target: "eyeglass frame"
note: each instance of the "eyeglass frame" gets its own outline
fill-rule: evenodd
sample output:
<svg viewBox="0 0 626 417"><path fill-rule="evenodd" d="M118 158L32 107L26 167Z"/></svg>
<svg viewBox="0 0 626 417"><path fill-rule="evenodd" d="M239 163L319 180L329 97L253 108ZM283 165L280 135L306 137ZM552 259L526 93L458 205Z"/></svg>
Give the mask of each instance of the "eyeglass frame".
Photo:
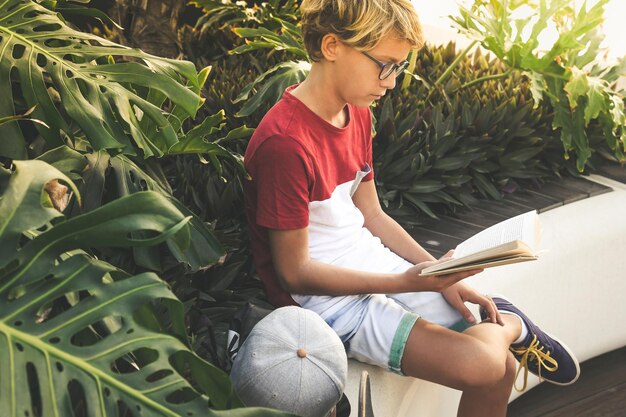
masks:
<svg viewBox="0 0 626 417"><path fill-rule="evenodd" d="M390 62L392 63L385 63L377 59L365 52L361 51L364 55L374 62L378 64L381 68L378 78L381 80L386 80L394 71L396 79L400 74L402 74L409 64L408 60L401 61L400 63ZM383 73L384 73L387 67L391 66L391 69L387 75L383 77Z"/></svg>

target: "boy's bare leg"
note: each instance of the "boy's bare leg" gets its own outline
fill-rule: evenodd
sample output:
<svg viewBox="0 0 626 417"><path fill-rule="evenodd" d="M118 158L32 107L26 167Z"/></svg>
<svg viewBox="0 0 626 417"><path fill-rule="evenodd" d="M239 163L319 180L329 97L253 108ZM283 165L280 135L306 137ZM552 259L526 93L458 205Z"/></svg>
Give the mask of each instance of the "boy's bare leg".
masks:
<svg viewBox="0 0 626 417"><path fill-rule="evenodd" d="M516 362L508 350L510 345L521 333L521 325L518 318L510 315L502 315L503 325L485 322L470 328L461 334L423 320L417 320L408 338L402 361L403 372L408 375L454 388L463 391L458 413L458 417L481 416L488 417L505 416L508 400L514 380Z"/></svg>

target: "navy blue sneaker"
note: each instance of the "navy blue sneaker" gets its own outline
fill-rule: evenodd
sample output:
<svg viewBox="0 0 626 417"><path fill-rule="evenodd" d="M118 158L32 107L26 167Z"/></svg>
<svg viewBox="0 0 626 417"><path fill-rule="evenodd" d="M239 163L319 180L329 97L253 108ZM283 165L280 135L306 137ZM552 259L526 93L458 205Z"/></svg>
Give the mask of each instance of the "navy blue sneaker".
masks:
<svg viewBox="0 0 626 417"><path fill-rule="evenodd" d="M578 360L567 346L554 337L541 330L522 312L503 296L498 295L491 297L498 310L504 313L512 313L520 317L530 331L523 342L511 345L510 349L520 364L516 376L524 369L524 384L521 390L515 387L519 391L525 391L527 384L527 379L529 371L540 378L557 385L569 385L575 382L580 374L580 368ZM487 318L486 312L481 308L480 315L483 320Z"/></svg>

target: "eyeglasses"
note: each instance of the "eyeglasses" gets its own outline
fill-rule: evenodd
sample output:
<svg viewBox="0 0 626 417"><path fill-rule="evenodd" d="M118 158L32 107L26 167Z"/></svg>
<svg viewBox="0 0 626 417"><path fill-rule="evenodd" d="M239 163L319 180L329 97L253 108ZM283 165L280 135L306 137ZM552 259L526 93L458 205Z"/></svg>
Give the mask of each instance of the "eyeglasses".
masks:
<svg viewBox="0 0 626 417"><path fill-rule="evenodd" d="M395 76L397 77L404 72L407 67L409 63L407 60L405 60L399 63L385 63L373 57L365 52L361 52L368 58L379 65L381 69L379 75L379 80L383 80L389 77L393 73L395 72Z"/></svg>

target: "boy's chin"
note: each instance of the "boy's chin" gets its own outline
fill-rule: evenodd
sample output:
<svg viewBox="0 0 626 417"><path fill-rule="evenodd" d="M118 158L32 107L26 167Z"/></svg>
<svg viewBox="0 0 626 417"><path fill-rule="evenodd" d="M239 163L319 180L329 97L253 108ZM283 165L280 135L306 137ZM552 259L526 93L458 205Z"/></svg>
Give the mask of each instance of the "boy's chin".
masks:
<svg viewBox="0 0 626 417"><path fill-rule="evenodd" d="M377 100L372 97L368 97L360 100L354 100L353 102L349 103L358 108L366 108L371 106L371 105Z"/></svg>

